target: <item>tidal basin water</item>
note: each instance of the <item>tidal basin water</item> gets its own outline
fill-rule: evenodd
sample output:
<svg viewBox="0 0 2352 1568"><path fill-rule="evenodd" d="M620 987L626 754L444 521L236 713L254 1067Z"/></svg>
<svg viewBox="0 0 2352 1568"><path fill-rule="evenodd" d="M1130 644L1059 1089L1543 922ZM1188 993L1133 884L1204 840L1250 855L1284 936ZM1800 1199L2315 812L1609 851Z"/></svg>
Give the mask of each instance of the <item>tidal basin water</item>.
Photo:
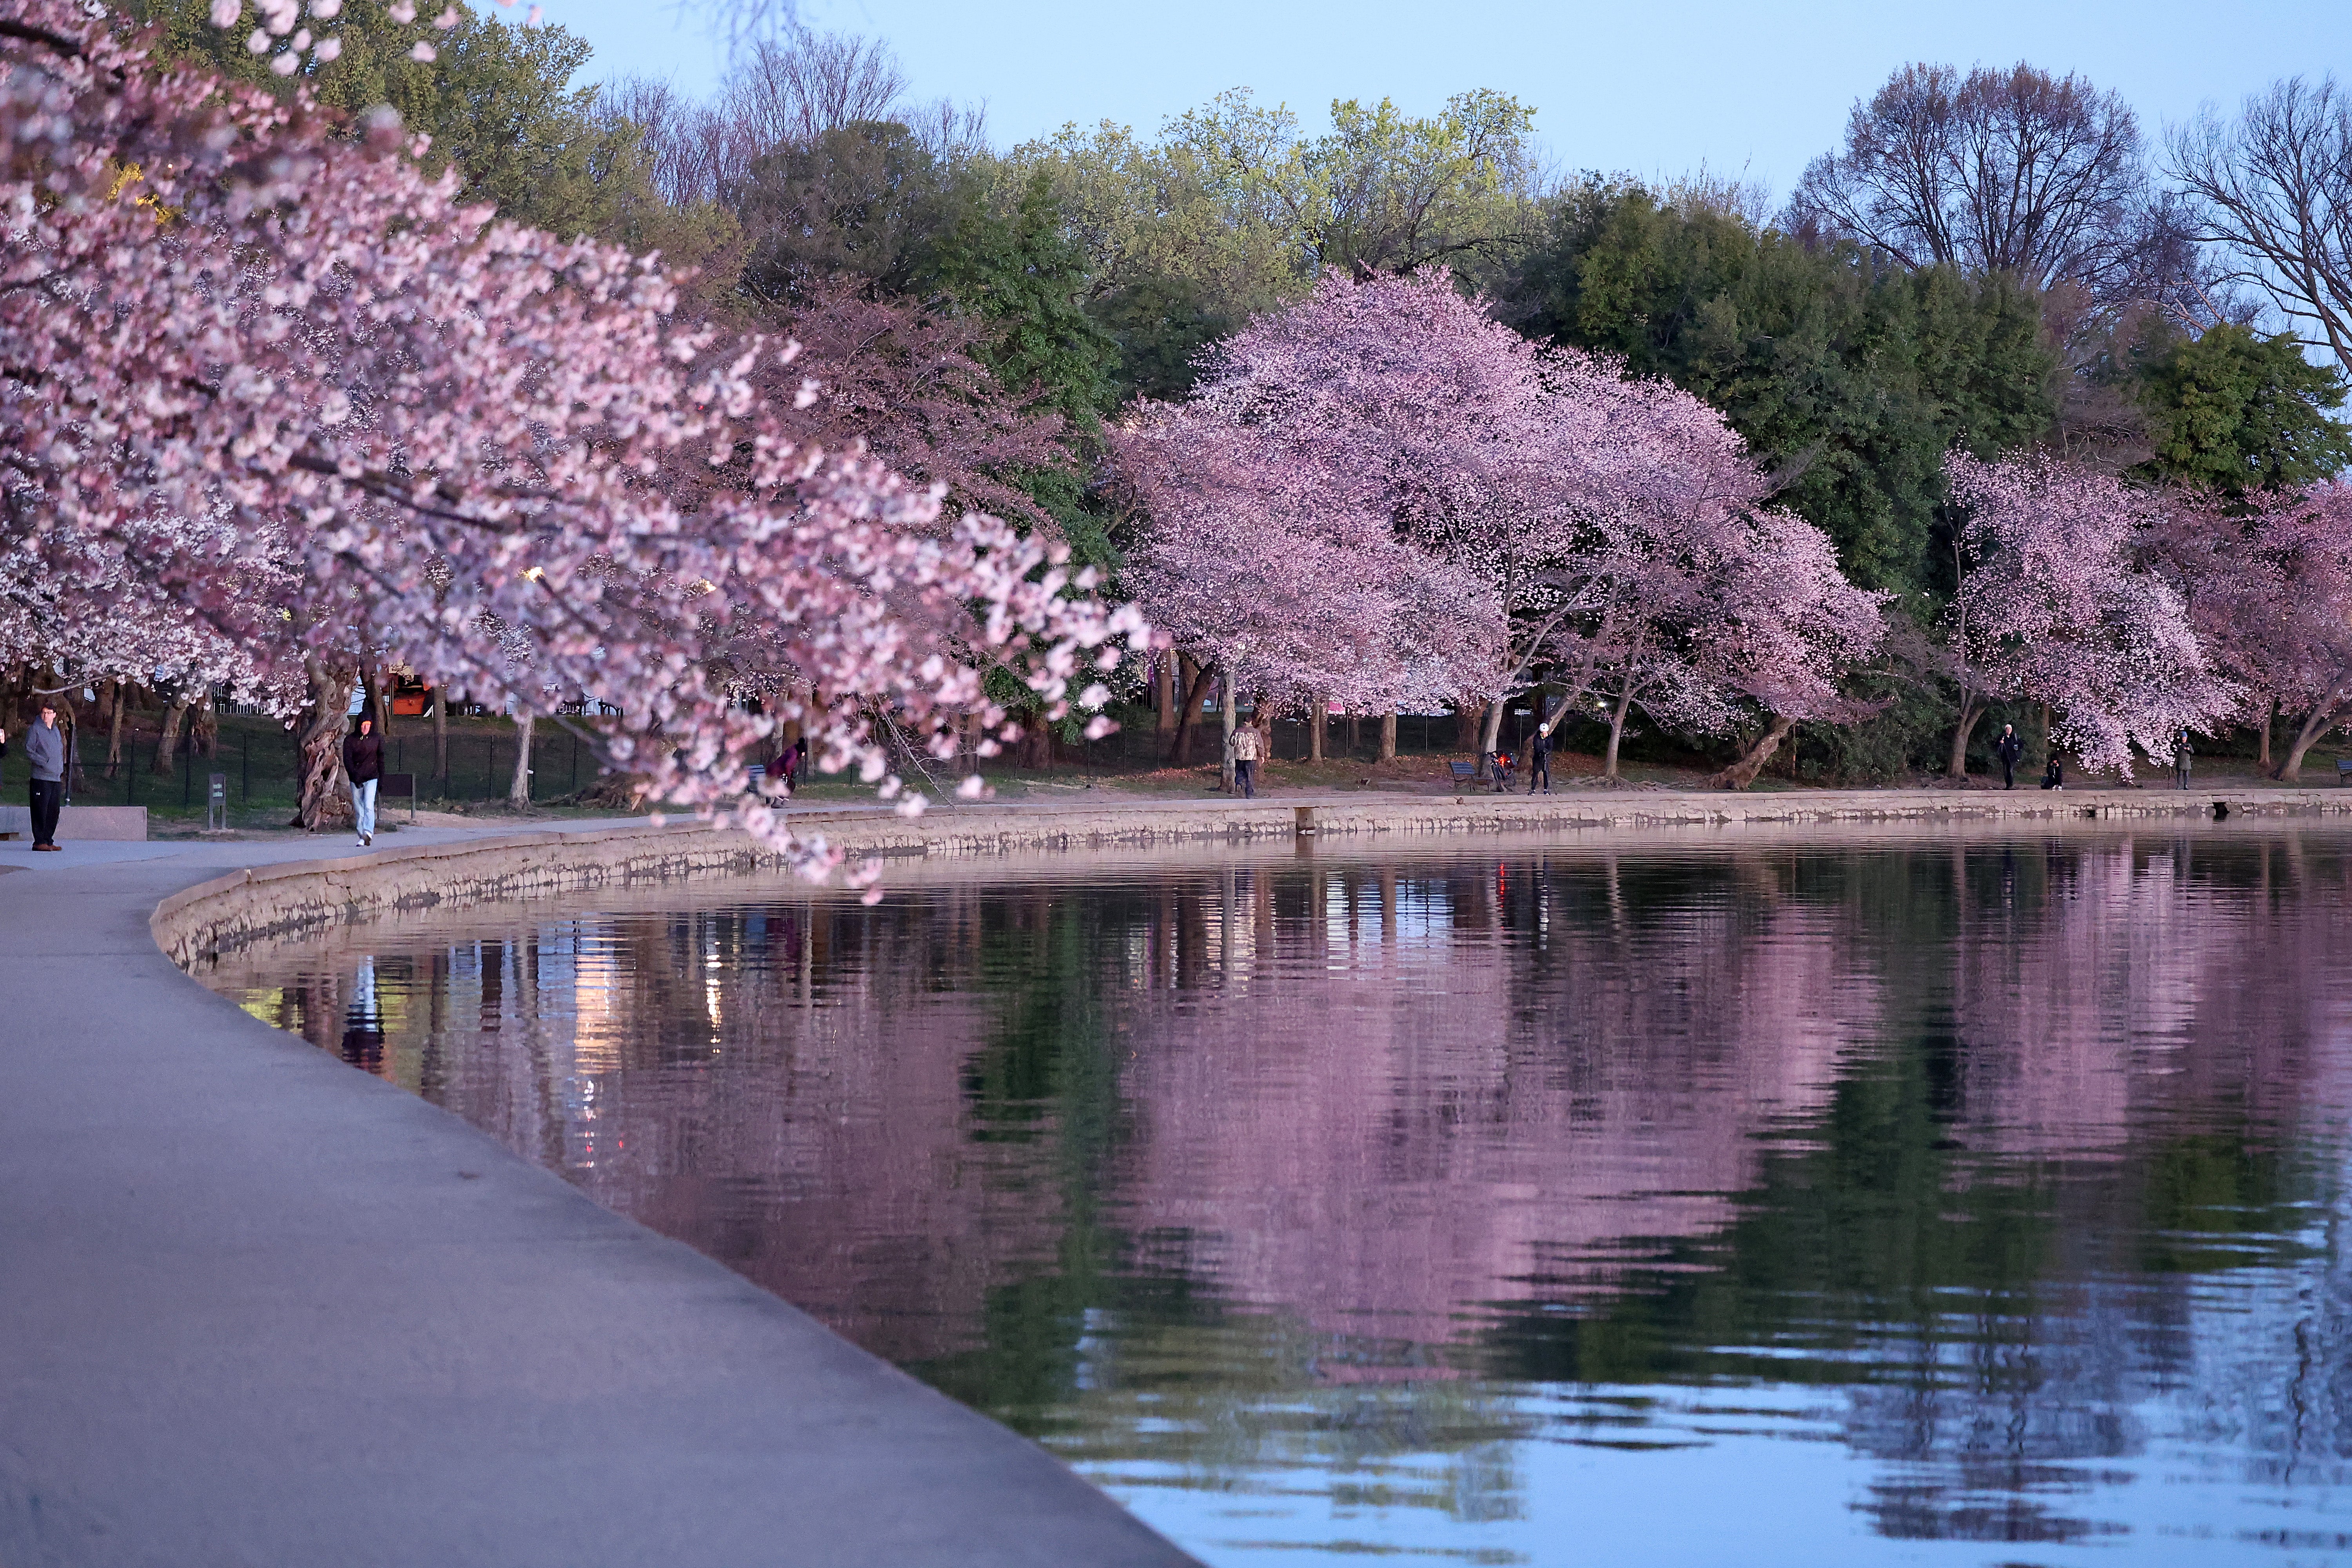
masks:
<svg viewBox="0 0 2352 1568"><path fill-rule="evenodd" d="M2012 837L1676 837L1360 843L1201 857L896 868L878 907L778 881L686 883L581 900L392 920L227 956L209 980L253 1012L466 1118L612 1206L727 1264L929 1383L1034 1436L1207 1563L1783 1564L2352 1563L2352 832L2166 826Z"/></svg>

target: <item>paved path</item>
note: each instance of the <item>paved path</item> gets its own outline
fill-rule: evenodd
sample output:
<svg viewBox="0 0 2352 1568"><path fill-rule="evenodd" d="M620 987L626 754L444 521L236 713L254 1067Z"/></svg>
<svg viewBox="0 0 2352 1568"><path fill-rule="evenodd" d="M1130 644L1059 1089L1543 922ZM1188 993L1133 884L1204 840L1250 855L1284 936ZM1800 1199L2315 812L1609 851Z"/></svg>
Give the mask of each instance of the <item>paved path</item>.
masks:
<svg viewBox="0 0 2352 1568"><path fill-rule="evenodd" d="M352 852L327 837L299 843L71 845L57 856L0 842L0 1568L104 1564L108 1568L530 1568L1169 1564L1188 1561L1043 1452L867 1355L719 1265L610 1213L451 1116L252 1019L182 975L153 947L147 916L163 895L240 866ZM509 826L403 832L380 847L514 833Z"/></svg>

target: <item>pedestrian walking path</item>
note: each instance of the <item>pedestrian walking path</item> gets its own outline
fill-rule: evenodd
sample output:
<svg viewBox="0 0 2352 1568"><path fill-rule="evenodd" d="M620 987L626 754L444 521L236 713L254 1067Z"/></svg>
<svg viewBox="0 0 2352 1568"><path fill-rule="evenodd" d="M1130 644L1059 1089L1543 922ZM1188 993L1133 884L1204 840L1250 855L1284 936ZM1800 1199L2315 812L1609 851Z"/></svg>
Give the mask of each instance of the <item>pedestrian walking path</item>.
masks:
<svg viewBox="0 0 2352 1568"><path fill-rule="evenodd" d="M148 917L165 895L242 868L356 851L323 837L293 843L70 843L57 856L0 843L0 1565L129 1568L496 1568L1179 1564L1188 1560L1033 1445L924 1387L716 1264L609 1212L452 1117L249 1017L180 973L153 945ZM403 832L381 848L515 835L509 826Z"/></svg>

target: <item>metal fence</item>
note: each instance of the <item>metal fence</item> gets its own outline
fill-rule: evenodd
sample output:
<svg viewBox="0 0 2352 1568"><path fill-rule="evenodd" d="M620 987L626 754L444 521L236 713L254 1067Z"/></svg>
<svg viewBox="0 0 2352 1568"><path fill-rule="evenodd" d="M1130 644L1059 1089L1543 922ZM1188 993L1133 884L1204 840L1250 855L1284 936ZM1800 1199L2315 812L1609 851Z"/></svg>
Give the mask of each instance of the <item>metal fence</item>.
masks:
<svg viewBox="0 0 2352 1568"><path fill-rule="evenodd" d="M109 736L89 725L72 731L78 768L69 791L73 803L90 805L145 805L152 814L201 816L205 808L211 775L223 775L226 805L236 814L282 807L290 812L300 795L301 760L299 732L276 726L224 724L213 752L205 755L184 735L168 764L158 768L153 733L126 735L113 768L108 769ZM413 773L419 801L504 799L510 790L517 742L516 731L452 724L446 737L446 769L437 765L434 735L396 731L385 741L384 769L388 773ZM533 801L559 800L594 782L598 765L574 734L541 724L534 731L530 784ZM23 764L11 757L10 783L17 782Z"/></svg>

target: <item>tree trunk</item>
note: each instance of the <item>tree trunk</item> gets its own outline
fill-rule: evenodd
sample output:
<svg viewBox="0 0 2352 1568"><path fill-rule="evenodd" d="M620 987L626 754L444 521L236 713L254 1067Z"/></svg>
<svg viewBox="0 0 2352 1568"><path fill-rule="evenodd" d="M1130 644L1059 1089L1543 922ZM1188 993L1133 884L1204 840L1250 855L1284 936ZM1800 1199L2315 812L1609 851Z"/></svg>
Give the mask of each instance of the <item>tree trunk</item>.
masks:
<svg viewBox="0 0 2352 1568"><path fill-rule="evenodd" d="M1016 744L1014 765L1036 772L1050 771L1055 761L1051 729L1042 708L1032 710L1022 718L1022 737Z"/></svg>
<svg viewBox="0 0 2352 1568"><path fill-rule="evenodd" d="M1379 761L1382 763L1394 763L1397 754L1399 714L1392 709L1382 713L1381 723Z"/></svg>
<svg viewBox="0 0 2352 1568"><path fill-rule="evenodd" d="M2286 755L2273 776L2281 783L2298 783L2301 764L2307 752L2336 724L2341 713L2340 706L2327 705L2314 710L2298 727Z"/></svg>
<svg viewBox="0 0 2352 1568"><path fill-rule="evenodd" d="M165 714L159 735L154 756L153 771L160 775L173 770L173 760L178 744L182 725L189 705L185 695L174 697Z"/></svg>
<svg viewBox="0 0 2352 1568"><path fill-rule="evenodd" d="M1507 698L1499 697L1487 705L1481 728L1481 737L1478 764L1478 777L1491 781L1491 757L1499 748L1499 734L1507 701ZM1615 752L1612 741L1612 756Z"/></svg>
<svg viewBox="0 0 2352 1568"><path fill-rule="evenodd" d="M121 761L124 710L127 705L123 681L110 682L112 696L108 754L104 775L110 779L115 777Z"/></svg>
<svg viewBox="0 0 2352 1568"><path fill-rule="evenodd" d="M1160 655L1157 671L1157 733L1170 736L1178 728L1179 671L1180 657L1171 649Z"/></svg>
<svg viewBox="0 0 2352 1568"><path fill-rule="evenodd" d="M341 743L352 691L356 680L352 671L328 668L314 659L305 660L311 690L313 712L302 732L299 752L302 772L297 813L291 825L313 832L348 819L351 809L341 760Z"/></svg>
<svg viewBox="0 0 2352 1568"><path fill-rule="evenodd" d="M1325 731L1328 718L1327 702L1319 697L1310 697L1307 712L1308 742L1307 760L1311 763L1321 763L1325 759Z"/></svg>
<svg viewBox="0 0 2352 1568"><path fill-rule="evenodd" d="M1964 691L1960 716L1955 729L1948 765L1948 775L1956 778L1967 778L1967 752L1974 730L1987 710L1987 707Z"/></svg>
<svg viewBox="0 0 2352 1568"><path fill-rule="evenodd" d="M2281 710L2280 699L2273 697L2261 728L2257 761L2258 772L2267 776L2273 774L2273 735Z"/></svg>
<svg viewBox="0 0 2352 1568"><path fill-rule="evenodd" d="M531 805L531 759L534 716L528 709L518 711L516 724L517 739L516 758L508 803L518 810L528 810Z"/></svg>
<svg viewBox="0 0 2352 1568"><path fill-rule="evenodd" d="M1221 751L1221 784L1229 794L1235 784L1232 748L1233 738L1238 727L1238 712L1237 693L1234 681L1228 676L1221 680L1221 719L1223 736Z"/></svg>
<svg viewBox="0 0 2352 1568"><path fill-rule="evenodd" d="M1466 703L1457 703L1455 707L1456 721L1456 749L1474 752L1477 751L1484 709L1475 709Z"/></svg>
<svg viewBox="0 0 2352 1568"><path fill-rule="evenodd" d="M1192 665L1192 673L1183 703L1178 729L1168 756L1168 762L1175 765L1189 766L1191 763L1192 741L1196 729L1199 711L1213 670L1210 668Z"/></svg>
<svg viewBox="0 0 2352 1568"><path fill-rule="evenodd" d="M199 695L190 721L190 742L192 752L209 759L216 755L218 751L218 715L214 701L212 689L208 686Z"/></svg>
<svg viewBox="0 0 2352 1568"><path fill-rule="evenodd" d="M1613 781L1618 778L1618 764L1622 736L1631 702L1632 688L1630 684L1622 693L1612 713L1610 734L1606 748L1603 778Z"/></svg>
<svg viewBox="0 0 2352 1568"><path fill-rule="evenodd" d="M446 796L447 779L447 693L445 686L434 689L432 694L435 747L435 772L436 783L436 796Z"/></svg>
<svg viewBox="0 0 2352 1568"><path fill-rule="evenodd" d="M1354 760L1360 752L1360 713L1351 706L1346 713L1348 742L1348 753L1350 760Z"/></svg>
<svg viewBox="0 0 2352 1568"><path fill-rule="evenodd" d="M1792 728L1794 720L1776 715L1768 731L1734 763L1709 779L1709 786L1733 790L1745 790L1751 785L1766 763L1776 752Z"/></svg>

